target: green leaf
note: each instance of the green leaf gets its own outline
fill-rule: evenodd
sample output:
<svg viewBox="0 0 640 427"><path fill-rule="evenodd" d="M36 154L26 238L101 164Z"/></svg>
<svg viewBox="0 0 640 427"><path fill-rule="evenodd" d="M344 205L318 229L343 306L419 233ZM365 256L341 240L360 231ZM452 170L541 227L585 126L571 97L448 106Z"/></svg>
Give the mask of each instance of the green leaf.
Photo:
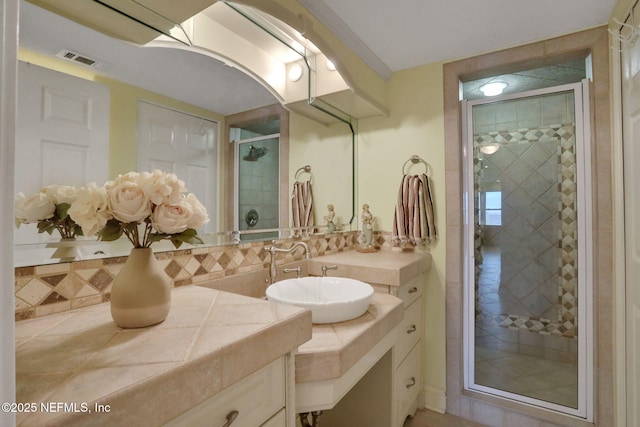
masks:
<svg viewBox="0 0 640 427"><path fill-rule="evenodd" d="M55 225L51 222L47 220L42 220L44 221L40 221L37 223L38 233L41 233L46 232L51 235L52 234L55 229L56 231Z"/></svg>
<svg viewBox="0 0 640 427"><path fill-rule="evenodd" d="M163 240L168 239L172 236L171 235L163 233L150 233L148 237L148 239L151 243Z"/></svg>
<svg viewBox="0 0 640 427"><path fill-rule="evenodd" d="M129 232L134 232L136 231L138 227L138 223L134 222L130 223L120 225ZM117 220L111 220L117 222L120 224Z"/></svg>
<svg viewBox="0 0 640 427"><path fill-rule="evenodd" d="M182 245L182 241L178 238L176 237L180 235L173 235L173 238L172 236L171 241L175 248L177 249Z"/></svg>
<svg viewBox="0 0 640 427"><path fill-rule="evenodd" d="M177 248L183 243L188 243L194 245L198 244L202 244L203 242L200 237L197 236L197 231L194 229L187 229L181 233L172 235L171 240L175 247Z"/></svg>
<svg viewBox="0 0 640 427"><path fill-rule="evenodd" d="M68 216L68 209L72 206L68 203L61 203L56 205L56 215L62 220L66 219Z"/></svg>
<svg viewBox="0 0 640 427"><path fill-rule="evenodd" d="M104 227L97 234L100 240L105 241L113 241L119 239L124 232L124 228L120 222L113 219L108 221Z"/></svg>

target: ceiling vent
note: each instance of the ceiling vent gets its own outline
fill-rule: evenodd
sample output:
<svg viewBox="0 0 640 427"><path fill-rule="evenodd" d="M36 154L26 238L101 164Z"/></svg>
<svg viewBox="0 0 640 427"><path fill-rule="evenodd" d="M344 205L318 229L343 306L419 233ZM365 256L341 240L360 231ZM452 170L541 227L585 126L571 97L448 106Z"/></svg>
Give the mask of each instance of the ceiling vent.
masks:
<svg viewBox="0 0 640 427"><path fill-rule="evenodd" d="M94 68L99 68L103 65L101 63L93 59L89 58L85 56L72 51L66 50L62 50L56 54L56 56L71 62L79 63L86 66Z"/></svg>

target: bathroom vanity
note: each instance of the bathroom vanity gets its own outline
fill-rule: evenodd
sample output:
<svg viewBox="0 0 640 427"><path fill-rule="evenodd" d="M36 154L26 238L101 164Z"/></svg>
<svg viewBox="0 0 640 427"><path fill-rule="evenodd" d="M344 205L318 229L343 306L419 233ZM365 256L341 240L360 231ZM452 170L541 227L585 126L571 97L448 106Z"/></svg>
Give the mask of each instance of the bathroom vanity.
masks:
<svg viewBox="0 0 640 427"><path fill-rule="evenodd" d="M111 318L108 302L37 318L16 322L16 352L17 402L36 405L33 411L16 413L18 425L118 425L123 423L141 425L202 425L204 419L213 425L222 425L237 417L232 426L294 427L297 413L311 411L333 411L337 404L350 404L349 395L368 388L384 390L376 398L386 417L382 425L400 427L407 415L413 415L419 402L421 385L422 292L426 270L430 267L430 255L387 252L367 254L348 251L304 261L304 271L319 276L323 265L338 265L330 274L354 278L371 284L376 290L367 313L350 321L324 325L311 325L311 311L217 289L217 285L230 291L250 276L224 279L173 289L170 316L162 323L148 328L124 330L116 327Z"/></svg>
<svg viewBox="0 0 640 427"><path fill-rule="evenodd" d="M420 405L422 382L422 338L424 334L424 323L423 294L426 283L426 274L431 266L431 256L427 253L408 253L388 251L373 253L361 253L354 250L315 258L309 261L309 274L320 275L323 265L336 265L338 270L329 270L329 275L336 275L360 280L372 285L378 293L389 293L401 299L403 303L403 316L396 329L392 352L392 365L394 370L392 395L393 405L393 427L402 427L407 416L413 416ZM313 340L303 346L311 346Z"/></svg>
<svg viewBox="0 0 640 427"><path fill-rule="evenodd" d="M286 401L293 384L293 363L291 352L311 338L311 312L292 306L276 305L263 300L194 286L173 289L171 313L163 323L143 329L120 330L112 321L107 303L16 323L17 403L23 404L17 414L17 425L38 425L81 426L93 424L104 425L203 425L199 421L204 416L211 425L224 425L228 418L238 415L237 425L293 426L295 412L294 403Z"/></svg>

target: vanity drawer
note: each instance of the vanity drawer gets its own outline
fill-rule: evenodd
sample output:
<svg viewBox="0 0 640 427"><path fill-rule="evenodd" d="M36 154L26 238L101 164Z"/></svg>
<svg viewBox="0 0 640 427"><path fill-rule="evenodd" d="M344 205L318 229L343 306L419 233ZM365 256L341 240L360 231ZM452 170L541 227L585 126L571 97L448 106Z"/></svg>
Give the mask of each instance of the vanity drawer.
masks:
<svg viewBox="0 0 640 427"><path fill-rule="evenodd" d="M166 426L201 426L205 425L222 426L227 422L227 418L232 412L237 411L237 416L231 425L235 427L254 427L260 425L285 406L285 376L284 359L280 358L226 389L204 401L169 422Z"/></svg>
<svg viewBox="0 0 640 427"><path fill-rule="evenodd" d="M400 364L406 357L409 352L421 338L423 334L422 313L421 309L422 303L422 299L418 299L411 304L404 312L404 317L399 326L399 332L397 336L395 345L396 351L396 365Z"/></svg>
<svg viewBox="0 0 640 427"><path fill-rule="evenodd" d="M420 347L418 344L412 350L407 357L398 368L396 372L395 388L396 392L396 402L397 426L402 426L407 416L414 416L417 409L418 403L417 402L421 387Z"/></svg>
<svg viewBox="0 0 640 427"><path fill-rule="evenodd" d="M423 276L420 275L398 287L397 292L397 297L403 300L405 308L422 295L423 291L423 288L421 280Z"/></svg>

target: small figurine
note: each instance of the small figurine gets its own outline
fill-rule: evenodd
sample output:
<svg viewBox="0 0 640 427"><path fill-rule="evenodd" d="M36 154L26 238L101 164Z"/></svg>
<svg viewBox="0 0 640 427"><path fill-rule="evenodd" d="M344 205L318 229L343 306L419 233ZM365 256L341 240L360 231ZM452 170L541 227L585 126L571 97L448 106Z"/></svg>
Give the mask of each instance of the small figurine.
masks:
<svg viewBox="0 0 640 427"><path fill-rule="evenodd" d="M370 211L368 204L364 204L362 208L361 220L362 224L362 232L359 239L361 244L356 249L361 252L376 252L378 249L374 246L373 241L373 229L375 218Z"/></svg>
<svg viewBox="0 0 640 427"><path fill-rule="evenodd" d="M327 224L327 231L330 233L334 232L336 227L333 221L335 216L334 205L332 204L327 205L328 213L324 218Z"/></svg>

